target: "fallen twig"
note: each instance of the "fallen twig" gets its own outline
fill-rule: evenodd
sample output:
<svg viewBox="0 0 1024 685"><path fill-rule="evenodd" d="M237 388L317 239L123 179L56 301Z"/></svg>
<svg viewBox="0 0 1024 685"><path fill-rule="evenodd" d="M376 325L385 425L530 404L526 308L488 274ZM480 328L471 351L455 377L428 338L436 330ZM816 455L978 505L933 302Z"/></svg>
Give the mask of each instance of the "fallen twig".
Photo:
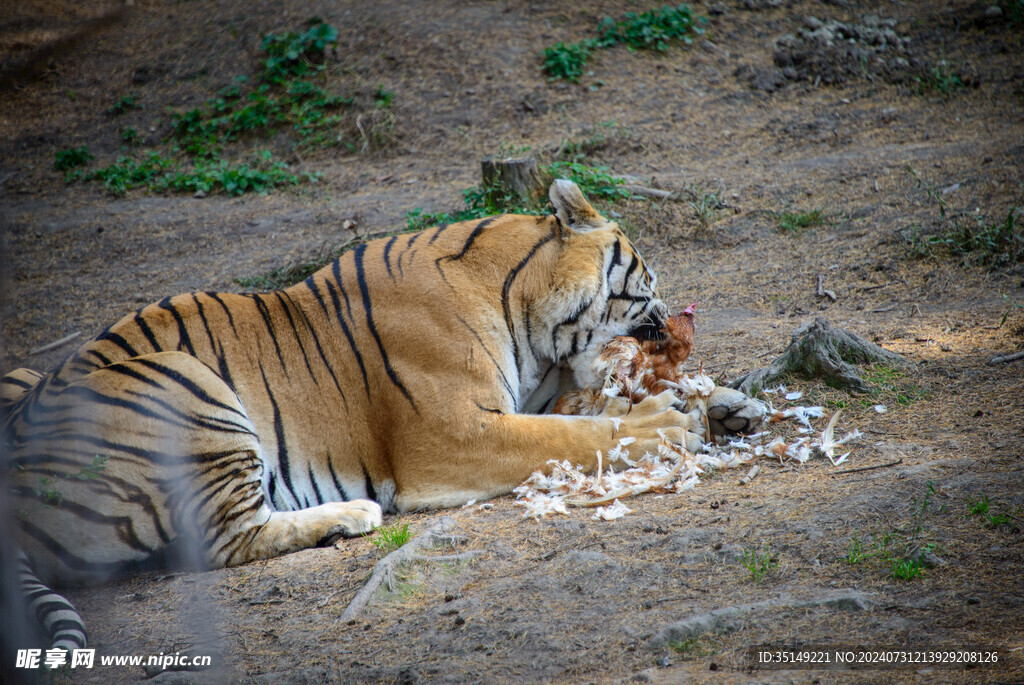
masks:
<svg viewBox="0 0 1024 685"><path fill-rule="evenodd" d="M446 540L445 534L449 532L454 525L454 521L451 517L445 516L436 522L432 528L412 539L402 547L386 556L377 563L365 585L358 591L339 618L340 622L344 623L354 620L366 605L372 596L385 580L390 581L394 568L403 563L413 560L419 550L436 544L441 541Z"/></svg>
<svg viewBox="0 0 1024 685"><path fill-rule="evenodd" d="M999 364L1012 362L1020 359L1024 359L1024 349L1015 353L1004 355L998 355L993 357L986 362L989 365L993 366Z"/></svg>
<svg viewBox="0 0 1024 685"><path fill-rule="evenodd" d="M75 339L81 335L81 331L76 331L62 338L29 351L28 355L31 356L49 351L57 348Z"/></svg>
<svg viewBox="0 0 1024 685"><path fill-rule="evenodd" d="M831 290L823 289L823 281L824 279L822 274L818 274L817 279L817 284L816 293L818 297L828 297L834 303L837 299L836 294Z"/></svg>
<svg viewBox="0 0 1024 685"><path fill-rule="evenodd" d="M901 458L888 463L877 465L856 468L833 472L829 475L835 476L878 469L895 466L901 464L903 460Z"/></svg>
<svg viewBox="0 0 1024 685"><path fill-rule="evenodd" d="M755 463L750 469L747 474L740 479L739 484L742 485L747 485L755 478L756 478L760 471L760 466Z"/></svg>

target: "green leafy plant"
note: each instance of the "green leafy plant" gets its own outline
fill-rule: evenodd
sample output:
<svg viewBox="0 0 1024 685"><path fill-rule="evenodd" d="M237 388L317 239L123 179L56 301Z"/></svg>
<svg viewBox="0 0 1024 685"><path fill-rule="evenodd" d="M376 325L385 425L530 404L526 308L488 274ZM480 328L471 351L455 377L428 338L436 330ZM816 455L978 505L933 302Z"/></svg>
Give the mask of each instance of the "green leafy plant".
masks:
<svg viewBox="0 0 1024 685"><path fill-rule="evenodd" d="M939 93L947 97L956 91L963 89L965 85L959 74L944 60L940 60L928 70L925 74L914 79L918 85L918 93L923 95L934 92Z"/></svg>
<svg viewBox="0 0 1024 685"><path fill-rule="evenodd" d="M83 146L78 148L69 148L56 151L53 169L57 171L68 171L77 167L84 166L90 161L94 159L87 147Z"/></svg>
<svg viewBox="0 0 1024 685"><path fill-rule="evenodd" d="M632 49L652 49L660 52L666 50L670 41L676 39L688 44L693 43L690 34L695 32L694 20L690 8L684 4L676 7L665 6L659 9L641 13L627 12L622 20L616 21L607 16L600 22L597 29L599 34L598 47L609 48L621 42Z"/></svg>
<svg viewBox="0 0 1024 685"><path fill-rule="evenodd" d="M784 233L795 234L802 232L809 228L825 224L827 219L821 209L816 209L808 212L780 212L775 215L775 220L780 231Z"/></svg>
<svg viewBox="0 0 1024 685"><path fill-rule="evenodd" d="M328 49L336 46L338 33L336 28L323 22L321 18L314 18L308 21L305 32L290 32L280 35L268 34L263 37L260 48L266 53L261 77L265 82L279 84L295 77L303 77L310 73L321 70L324 52Z"/></svg>
<svg viewBox="0 0 1024 685"><path fill-rule="evenodd" d="M899 580L912 580L924 574L924 568L920 557L913 559L891 557L890 561L893 577Z"/></svg>
<svg viewBox="0 0 1024 685"><path fill-rule="evenodd" d="M1008 513L992 513L988 496L983 494L979 499L969 499L967 503L968 515L980 517L982 523L985 527L995 529L1005 527L1018 533L1021 529L1019 524L1021 512L1015 511Z"/></svg>
<svg viewBox="0 0 1024 685"><path fill-rule="evenodd" d="M937 204L939 211L938 231L929 235L924 235L919 226L913 226L901 232L909 254L916 257L929 257L943 254L960 258L967 265L976 264L988 266L997 266L1014 264L1024 259L1024 227L1020 226L1019 217L1024 206L1024 190L1009 208L1002 220L991 222L980 210L971 213L951 208L942 193L918 174L913 168L908 166L907 171L916 181L917 187L923 190L928 198Z"/></svg>
<svg viewBox="0 0 1024 685"><path fill-rule="evenodd" d="M121 97L107 110L107 114L118 115L122 115L132 110L141 108L137 95L133 94L129 94Z"/></svg>
<svg viewBox="0 0 1024 685"><path fill-rule="evenodd" d="M576 83L584 73L584 69L591 53L591 44L587 42L568 44L560 42L544 49L543 56L544 69L549 76L551 80L563 79Z"/></svg>
<svg viewBox="0 0 1024 685"><path fill-rule="evenodd" d="M664 51L672 41L681 41L686 44L692 44L692 34L703 33L695 24L691 9L686 4L674 7L668 6L642 13L627 12L619 21L606 16L597 26L598 37L568 44L560 42L545 49L542 55L544 70L552 80L562 79L578 82L591 55L595 50L611 48L620 43L626 45L630 50L641 49Z"/></svg>
<svg viewBox="0 0 1024 685"><path fill-rule="evenodd" d="M375 529L377 534L371 541L377 548L385 553L390 553L400 548L408 542L412 536L408 523L401 524L400 520L397 520L393 526L382 526Z"/></svg>
<svg viewBox="0 0 1024 685"><path fill-rule="evenodd" d="M390 107L395 95L393 91L385 90L383 84L379 84L376 90L374 98L374 106L379 109L382 109Z"/></svg>
<svg viewBox="0 0 1024 685"><path fill-rule="evenodd" d="M770 546L766 545L765 550L760 553L753 549L747 548L743 550L744 557L742 561L743 566L750 572L752 577L755 582L759 582L777 567L777 561L770 551Z"/></svg>

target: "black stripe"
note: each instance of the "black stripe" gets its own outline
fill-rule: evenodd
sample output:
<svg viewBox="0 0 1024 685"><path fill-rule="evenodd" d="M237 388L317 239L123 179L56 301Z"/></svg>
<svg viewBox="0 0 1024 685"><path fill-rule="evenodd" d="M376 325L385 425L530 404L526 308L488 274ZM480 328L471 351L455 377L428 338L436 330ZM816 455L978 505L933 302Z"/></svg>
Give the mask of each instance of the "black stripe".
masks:
<svg viewBox="0 0 1024 685"><path fill-rule="evenodd" d="M535 243L528 253L506 276L503 286L501 300L505 323L512 342L517 375L517 379L520 375L521 363L519 357L519 346L515 331L515 324L512 317L509 299L510 290L517 276L535 255L539 249L555 238L553 232Z"/></svg>
<svg viewBox="0 0 1024 685"><path fill-rule="evenodd" d="M331 456L327 455L326 459L331 477L334 485L340 497L341 501L348 501L349 499L347 494L344 488L340 482L333 466L333 462Z"/></svg>
<svg viewBox="0 0 1024 685"><path fill-rule="evenodd" d="M617 239L614 244L610 262L606 272L606 280L609 280L615 267L619 265L621 257L621 242Z"/></svg>
<svg viewBox="0 0 1024 685"><path fill-rule="evenodd" d="M590 308L594 301L592 297L579 305L566 319L555 325L552 331L552 347L555 353L556 358L558 358L558 332L561 327L570 326L577 323L583 314ZM573 335L575 340L576 332ZM570 356L576 352L573 352Z"/></svg>
<svg viewBox="0 0 1024 685"><path fill-rule="evenodd" d="M449 224L445 223L441 223L438 227L434 234L433 234L428 242L428 246L434 243L434 242L440 235L444 230L448 228Z"/></svg>
<svg viewBox="0 0 1024 685"><path fill-rule="evenodd" d="M311 465L307 465L308 477L313 489L317 505L323 504L325 501L318 486L316 479L313 473Z"/></svg>
<svg viewBox="0 0 1024 685"><path fill-rule="evenodd" d="M350 321L351 321L354 328L355 321L352 315L351 306L343 281L340 269L340 259L335 261L332 269L336 280L336 284L340 293L344 299L346 307L346 312ZM360 246L365 248L365 245Z"/></svg>
<svg viewBox="0 0 1024 685"><path fill-rule="evenodd" d="M418 238L422 236L424 232L419 232L412 235L405 247L399 255L397 262L400 274L404 275L402 263L403 258L409 251ZM409 263L411 263L412 256L410 254Z"/></svg>
<svg viewBox="0 0 1024 685"><path fill-rule="evenodd" d="M220 305L227 316L231 329L237 338L237 332L231 311L221 299L219 294L214 292L207 292L206 294L214 300Z"/></svg>
<svg viewBox="0 0 1024 685"><path fill-rule="evenodd" d="M177 325L179 337L179 342L176 348L180 351L183 345L190 355L195 356L195 351L189 333L181 316L176 307L171 305L169 296L156 303L160 308L170 312Z"/></svg>
<svg viewBox="0 0 1024 685"><path fill-rule="evenodd" d="M412 397L392 367L382 341L373 320L371 300L365 277L363 260L366 244L357 247L354 251L354 260L358 285L360 289L367 325L377 345L384 366L390 380L402 393L418 414L418 409Z"/></svg>
<svg viewBox="0 0 1024 685"><path fill-rule="evenodd" d="M328 361L323 350L320 340L311 322L303 309L297 306L291 298L287 291L282 291L282 296L287 299L290 304L300 316L306 329L313 341L319 356L331 378L340 396L347 407L347 399L340 385L332 366ZM315 294L322 305L318 290Z"/></svg>
<svg viewBox="0 0 1024 685"><path fill-rule="evenodd" d="M212 351L216 351L217 345L214 339L213 334L206 316L204 308L196 293L192 293L192 298L197 308L197 312L207 336L209 345Z"/></svg>
<svg viewBox="0 0 1024 685"><path fill-rule="evenodd" d="M291 479L289 458L284 428L280 410L270 386L261 363L260 369L265 389L271 405L273 413L274 432L277 443L277 452L278 470L283 480L285 486L294 501L298 501Z"/></svg>
<svg viewBox="0 0 1024 685"><path fill-rule="evenodd" d="M274 329L269 310L263 299L264 295L259 294L253 296L254 303L264 323L270 338L273 343L280 365L286 377L288 377L288 370Z"/></svg>
<svg viewBox="0 0 1024 685"><path fill-rule="evenodd" d="M458 254L446 257L446 259L453 261L460 260L469 250L474 242L489 224L499 217L493 216L482 220L476 225Z"/></svg>
<svg viewBox="0 0 1024 685"><path fill-rule="evenodd" d="M177 371L145 357L141 357L131 362L141 364L162 374L187 390L196 397L204 402L221 408L240 416L245 416L241 411L214 398L193 381Z"/></svg>
<svg viewBox="0 0 1024 685"><path fill-rule="evenodd" d="M96 339L98 341L108 341L116 345L120 348L130 357L134 357L139 356L138 351L119 334L107 331Z"/></svg>
<svg viewBox="0 0 1024 685"><path fill-rule="evenodd" d="M368 499L375 501L377 501L377 494L371 478L365 464L366 463L361 464L364 475L364 488Z"/></svg>
<svg viewBox="0 0 1024 685"><path fill-rule="evenodd" d="M141 313L137 312L134 317L134 321L156 352L162 349L149 325L141 315Z"/></svg>
<svg viewBox="0 0 1024 685"><path fill-rule="evenodd" d="M6 384L17 386L23 389L28 389L34 387L38 383L38 379L34 382L29 382L16 378L3 377L2 382Z"/></svg>
<svg viewBox="0 0 1024 685"><path fill-rule="evenodd" d="M460 315L456 312L456 318L472 333L494 365L500 375L501 381L513 404L513 406L516 402L516 395L503 369L499 363L480 336L470 324Z"/></svg>
<svg viewBox="0 0 1024 685"><path fill-rule="evenodd" d="M366 395L369 397L370 393L367 374L363 360L347 324L345 323L344 316L341 310L337 292L330 281L326 281L325 283L332 300L334 312L358 364L363 378Z"/></svg>
<svg viewBox="0 0 1024 685"><path fill-rule="evenodd" d="M383 260L385 264L388 275L395 281L395 278L389 258L390 252L398 236L392 236L385 245L383 253Z"/></svg>
<svg viewBox="0 0 1024 685"><path fill-rule="evenodd" d="M490 413L494 413L500 415L504 415L504 413L501 409L491 408L485 407L478 402L475 402L477 408L483 411Z"/></svg>
<svg viewBox="0 0 1024 685"><path fill-rule="evenodd" d="M288 305L291 300L285 301L285 298L280 291L275 291L273 294L278 300L281 307L288 319L289 325L296 340L300 348L303 360L310 376L313 380L315 385L319 386L319 383L311 367L306 349L297 329L295 322Z"/></svg>
<svg viewBox="0 0 1024 685"><path fill-rule="evenodd" d="M101 353L94 349L89 349L85 353L93 356L100 362L100 366L103 367L108 366L112 363L110 359Z"/></svg>

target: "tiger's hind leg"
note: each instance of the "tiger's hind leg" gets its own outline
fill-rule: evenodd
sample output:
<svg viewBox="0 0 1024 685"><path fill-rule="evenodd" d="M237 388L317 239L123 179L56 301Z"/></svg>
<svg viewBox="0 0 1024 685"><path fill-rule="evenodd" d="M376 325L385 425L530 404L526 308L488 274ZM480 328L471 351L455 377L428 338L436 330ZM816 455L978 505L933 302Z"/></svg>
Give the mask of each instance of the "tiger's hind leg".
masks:
<svg viewBox="0 0 1024 685"><path fill-rule="evenodd" d="M276 512L268 503L262 485L264 465L257 431L234 391L212 370L194 357L178 352L160 352L116 363L92 372L14 417L15 506L22 512L21 544L42 577L91 582L122 572L127 567L182 564L222 568L327 543L340 536L362 534L381 523L380 506L365 500L325 504L300 511Z"/></svg>

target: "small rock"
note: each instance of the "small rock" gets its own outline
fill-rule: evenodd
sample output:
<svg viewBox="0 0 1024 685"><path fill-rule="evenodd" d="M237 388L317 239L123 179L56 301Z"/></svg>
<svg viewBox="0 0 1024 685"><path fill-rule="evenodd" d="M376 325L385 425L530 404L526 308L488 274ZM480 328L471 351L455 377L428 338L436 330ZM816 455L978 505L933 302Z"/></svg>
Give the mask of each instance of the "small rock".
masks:
<svg viewBox="0 0 1024 685"><path fill-rule="evenodd" d="M933 568L946 565L947 564L946 560L936 555L930 550L925 550L920 556L920 563L926 568Z"/></svg>
<svg viewBox="0 0 1024 685"><path fill-rule="evenodd" d="M815 30L819 28L823 25L822 21L813 16L807 15L809 16L804 16L803 21L804 25L811 29L811 30Z"/></svg>
<svg viewBox="0 0 1024 685"><path fill-rule="evenodd" d="M460 615L455 618L454 623L456 626L460 626L466 624L466 619L462 616Z"/></svg>
<svg viewBox="0 0 1024 685"><path fill-rule="evenodd" d="M201 199L206 197L207 193L204 191L200 189L195 192L193 196L194 198L198 198Z"/></svg>
<svg viewBox="0 0 1024 685"><path fill-rule="evenodd" d="M981 602L980 598L976 597L970 597L965 601L970 605L979 605Z"/></svg>
<svg viewBox="0 0 1024 685"><path fill-rule="evenodd" d="M728 8L722 3L715 3L708 8L708 14L711 16L720 16L728 13Z"/></svg>
<svg viewBox="0 0 1024 685"><path fill-rule="evenodd" d="M996 5L992 5L987 8L984 13L985 16L991 18L998 18L1002 16L1003 12L1000 6Z"/></svg>
<svg viewBox="0 0 1024 685"><path fill-rule="evenodd" d="M672 665L672 661L666 656L662 656L657 659L656 663L659 668L666 668Z"/></svg>

